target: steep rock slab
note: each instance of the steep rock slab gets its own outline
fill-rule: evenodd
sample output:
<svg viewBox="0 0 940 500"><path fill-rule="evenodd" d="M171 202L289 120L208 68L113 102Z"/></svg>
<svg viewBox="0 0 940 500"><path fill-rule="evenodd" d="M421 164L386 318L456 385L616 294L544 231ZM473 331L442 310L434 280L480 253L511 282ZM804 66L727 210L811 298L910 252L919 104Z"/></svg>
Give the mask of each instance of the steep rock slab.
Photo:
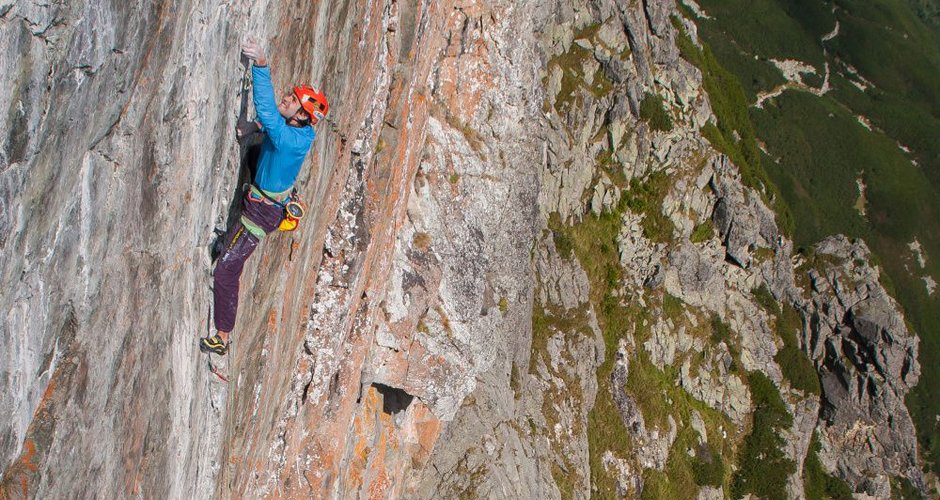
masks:
<svg viewBox="0 0 940 500"><path fill-rule="evenodd" d="M818 400L790 388L778 365L774 315L752 293L765 285L774 301L799 302L789 252L760 196L743 186L734 166L707 146L696 132L712 115L697 72L677 56L672 2L369 2L346 1L286 6L261 2L153 4L147 18L121 5L20 5L0 10L5 45L29 52L22 65L1 77L13 92L0 98L9 119L2 124L0 248L17 256L0 264L14 291L4 297L2 401L14 410L0 437L4 494L33 496L111 496L208 497L449 497L462 494L495 498L589 497L608 475L621 496L656 487L670 460L689 455L688 438L734 450L753 410L739 367L764 372L780 388L794 424L784 431L786 457L800 463L806 455ZM237 63L236 36L249 29L269 39L278 83L313 78L329 90L334 110L300 184L314 209L302 234L272 236L248 268L227 387L211 386L191 338L207 326L206 243L237 182L238 155L230 133L242 70ZM875 286L845 288L841 277L819 282L813 306L827 318L803 340L824 371L827 466L869 493L885 495L888 475L916 477L916 444L900 400L917 378L916 344ZM609 248L618 267L611 298L650 311L605 349L591 261L575 259L562 227L621 210L621 195L652 179L667 179L650 205L623 211ZM590 449L590 410L600 398L612 399L611 416L625 424L628 452ZM658 131L639 118L646 93L660 95L677 126ZM669 402L652 412L629 378L644 372L674 376L645 395ZM705 333L711 316L731 325L716 346ZM57 224L35 224L29 214L40 206ZM698 487L699 498L722 497L722 487ZM794 497L803 490L798 471L786 485ZM82 104L103 96L100 113L87 113ZM608 358L614 361L609 377L595 377ZM860 451L861 462L842 459L845 450ZM63 482L53 471L65 471L82 480ZM672 405L695 408L673 416ZM715 230L693 235L710 222Z"/></svg>
<svg viewBox="0 0 940 500"><path fill-rule="evenodd" d="M880 270L869 265L870 252L864 243L839 236L828 238L816 246L814 258L818 264L809 271L812 293L807 308L808 323L806 342L818 365L823 393L820 428L823 448L820 455L826 464L848 480L856 489L877 497L890 495L892 476L904 476L922 488L923 480L918 464L918 449L912 421L903 399L920 377L920 367L917 361L918 338L909 331L900 308L878 281Z"/></svg>
<svg viewBox="0 0 940 500"><path fill-rule="evenodd" d="M430 104L426 84L442 41L442 22L450 5L416 3L362 4L358 7L370 7L367 25L375 28L359 46L377 49L373 60L364 60L361 67L376 69L372 79L359 90L366 103L363 128L350 138L351 149L338 160L350 167L333 187L339 209L326 231L321 264L314 271L316 279L308 299L312 305L303 327L303 350L290 372L293 381L281 405L260 410L273 417L266 433L243 436L246 445L268 451L255 470L244 466L232 474L239 479L232 489L243 494L299 497L352 495L391 496L401 489L398 470L427 454L436 435L436 419L432 418L423 402L411 402L414 396L388 384L373 383L363 371L373 342L397 230L405 215L406 205L425 139ZM373 411L376 397L382 401L383 414L395 414L395 418L377 417Z"/></svg>
<svg viewBox="0 0 940 500"><path fill-rule="evenodd" d="M208 245L239 183L239 152L233 132L244 72L238 57L239 38L250 33L269 43L276 83L325 80L335 110L344 110L344 102L358 102L360 75L347 73L341 54L354 58L360 47L345 3L285 7L277 3L237 1L222 6L206 2L153 2L138 8L122 2L21 3L0 8L4 64L4 105L2 169L2 248L5 256L0 271L17 290L0 298L3 321L1 406L10 413L2 422L3 488L11 495L50 497L126 496L211 497L223 463L250 462L257 453L232 437L262 429L256 409L282 399L291 376L280 367L294 363L300 354L309 297L315 275L302 272L319 262L324 214L329 214L329 200L321 207L337 152L364 120L351 106L320 127L314 155L298 182L312 208L302 233L269 236L259 257L249 262L243 281L242 308L229 361L231 385L215 386L195 345L196 336L206 333L210 299ZM314 19L313 23L293 23L292 19Z"/></svg>
<svg viewBox="0 0 940 500"><path fill-rule="evenodd" d="M175 15L169 2L153 3L134 9L121 1L6 5L0 25L4 58L4 106L2 182L2 276L16 288L0 298L4 314L0 350L4 356L0 407L9 412L3 420L1 448L6 492L41 497L128 496L146 491L156 496L209 495L213 474L212 463L219 436L208 425L221 414L208 400L208 379L201 376L203 359L192 348L195 335L203 331L207 305L205 245L227 187L221 174L233 172L238 156L231 137L239 74L233 25L248 29L243 4L223 13L205 6L179 5ZM53 471L68 471L69 481ZM201 143L207 133L217 139Z"/></svg>

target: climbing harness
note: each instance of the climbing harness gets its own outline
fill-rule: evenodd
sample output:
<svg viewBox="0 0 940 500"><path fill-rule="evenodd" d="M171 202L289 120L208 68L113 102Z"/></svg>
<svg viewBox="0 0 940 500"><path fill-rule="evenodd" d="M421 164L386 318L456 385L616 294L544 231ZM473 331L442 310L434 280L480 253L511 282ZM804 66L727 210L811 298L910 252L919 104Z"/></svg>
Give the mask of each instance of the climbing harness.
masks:
<svg viewBox="0 0 940 500"><path fill-rule="evenodd" d="M299 196L296 189L292 189L290 195L286 198L279 201L258 187L252 184L249 191L249 197L252 201L264 203L280 207L283 211L282 220L278 228L279 231L292 231L296 230L301 219L305 216L306 208Z"/></svg>

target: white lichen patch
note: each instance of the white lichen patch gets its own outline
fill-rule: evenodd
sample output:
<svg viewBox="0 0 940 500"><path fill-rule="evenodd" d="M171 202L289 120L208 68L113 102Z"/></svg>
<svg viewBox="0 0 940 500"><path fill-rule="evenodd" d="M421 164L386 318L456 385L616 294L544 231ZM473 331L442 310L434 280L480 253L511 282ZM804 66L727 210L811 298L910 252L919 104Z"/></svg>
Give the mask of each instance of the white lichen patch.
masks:
<svg viewBox="0 0 940 500"><path fill-rule="evenodd" d="M866 192L867 187L862 176L861 177L861 171L856 179L856 183L859 191L859 195L854 205L854 206L861 216L866 217L866 207L867 203Z"/></svg>
<svg viewBox="0 0 940 500"><path fill-rule="evenodd" d="M794 89L809 92L820 97L830 91L830 70L828 62L825 63L824 70L824 80L820 88L815 88L803 82L802 74L816 74L816 69L812 66L796 60L783 60L769 59L781 72L787 82L769 91L759 93L755 104L755 108L762 109L763 103L767 100L778 96L788 89Z"/></svg>
<svg viewBox="0 0 940 500"><path fill-rule="evenodd" d="M797 60L788 59L784 60L770 59L770 60L781 72L786 80L796 83L802 84L802 74L816 74L815 67Z"/></svg>
<svg viewBox="0 0 940 500"><path fill-rule="evenodd" d="M822 41L828 41L832 39L839 34L840 28L840 24L839 20L836 20L836 23L832 31L828 33L822 37Z"/></svg>
<svg viewBox="0 0 940 500"><path fill-rule="evenodd" d="M924 280L928 295L932 297L935 292L937 287L937 282L930 276L928 275L921 278Z"/></svg>
<svg viewBox="0 0 940 500"><path fill-rule="evenodd" d="M847 75L844 75L850 82L860 90L864 92L869 88L874 86L874 84L859 74L856 68L848 64L844 64Z"/></svg>
<svg viewBox="0 0 940 500"><path fill-rule="evenodd" d="M926 257L923 250L922 246L916 238L915 240L908 244L909 249L910 249L918 263L921 269L924 269L926 264Z"/></svg>
<svg viewBox="0 0 940 500"><path fill-rule="evenodd" d="M857 115L856 120L865 128L871 132L874 128L869 119L861 115Z"/></svg>
<svg viewBox="0 0 940 500"><path fill-rule="evenodd" d="M633 470L630 464L627 460L618 457L608 449L602 457L602 462L605 472L615 477L618 485L618 493L625 496L631 491L631 486L634 482L637 475Z"/></svg>
<svg viewBox="0 0 940 500"><path fill-rule="evenodd" d="M763 104L766 100L779 96L789 87L787 85L781 85L770 91L762 93L758 95L755 107L762 110Z"/></svg>
<svg viewBox="0 0 940 500"><path fill-rule="evenodd" d="M713 19L704 10L695 0L682 0L682 4L689 8L697 18L702 19Z"/></svg>
<svg viewBox="0 0 940 500"><path fill-rule="evenodd" d="M820 96L826 93L830 90L830 70L829 63L825 61L824 66L824 81L820 89L813 92L818 96Z"/></svg>

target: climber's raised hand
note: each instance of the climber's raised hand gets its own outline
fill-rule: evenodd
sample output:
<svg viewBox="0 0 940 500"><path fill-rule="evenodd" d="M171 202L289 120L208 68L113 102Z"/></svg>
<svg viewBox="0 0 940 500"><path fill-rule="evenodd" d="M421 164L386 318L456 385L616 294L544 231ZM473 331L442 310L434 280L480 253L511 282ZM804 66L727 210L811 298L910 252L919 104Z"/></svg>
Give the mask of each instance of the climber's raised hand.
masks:
<svg viewBox="0 0 940 500"><path fill-rule="evenodd" d="M246 57L254 61L254 64L258 66L266 66L267 64L266 56L262 47L257 41L251 38L249 38L242 43L242 54Z"/></svg>

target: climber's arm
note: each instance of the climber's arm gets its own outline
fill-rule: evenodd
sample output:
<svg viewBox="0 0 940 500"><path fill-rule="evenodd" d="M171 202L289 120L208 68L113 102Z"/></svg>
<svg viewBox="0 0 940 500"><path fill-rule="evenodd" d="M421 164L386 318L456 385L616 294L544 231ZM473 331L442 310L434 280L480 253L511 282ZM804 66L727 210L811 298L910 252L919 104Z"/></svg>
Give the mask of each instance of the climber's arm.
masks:
<svg viewBox="0 0 940 500"><path fill-rule="evenodd" d="M278 140L287 126L284 119L278 111L276 99L270 76L270 69L266 66L259 66L255 65L252 67L253 89L253 100L258 118L262 125L264 130L277 146Z"/></svg>
<svg viewBox="0 0 940 500"><path fill-rule="evenodd" d="M288 126L278 110L276 97L274 91L267 60L264 52L256 42L249 40L243 44L242 53L247 57L253 60L252 71L253 93L253 100L258 118L264 130L275 146L279 147L287 134L285 133Z"/></svg>

